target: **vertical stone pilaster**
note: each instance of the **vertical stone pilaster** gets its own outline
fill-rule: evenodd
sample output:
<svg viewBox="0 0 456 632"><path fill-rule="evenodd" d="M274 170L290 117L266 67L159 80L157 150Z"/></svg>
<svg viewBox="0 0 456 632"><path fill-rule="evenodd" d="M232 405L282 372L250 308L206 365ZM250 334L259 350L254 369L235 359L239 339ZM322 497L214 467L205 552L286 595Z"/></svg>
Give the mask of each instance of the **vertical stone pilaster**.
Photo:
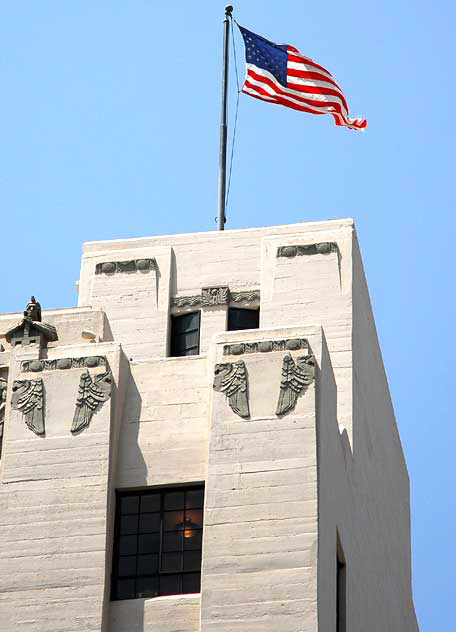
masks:
<svg viewBox="0 0 456 632"><path fill-rule="evenodd" d="M114 379L111 395L95 413L89 425L78 434L70 433L82 368L44 370L34 373L20 371L21 355L16 354L11 378L42 379L45 395L45 434L38 436L26 427L21 412L8 406L5 423L6 429L2 460L2 475L0 487L0 513L2 572L0 576L0 590L1 632L9 630L61 632L79 629L83 617L85 629L99 632L106 629L105 611L109 597L110 540L114 473L119 411L122 407L119 345L105 344L98 349L105 354ZM92 349L88 346L78 348L78 355L91 355ZM103 366L89 370L94 377L107 369Z"/></svg>
<svg viewBox="0 0 456 632"><path fill-rule="evenodd" d="M213 357L217 367L210 433L206 497L201 616L202 632L276 632L283 629L292 632L312 632L316 629L317 601L316 545L317 539L317 468L315 386L313 381L298 398L295 408L280 418L276 413L280 389L284 351L245 353L238 356L223 355L224 342L229 338L233 350L258 348L241 341L253 333L231 332L218 344ZM234 375L228 394L235 388L236 369L224 368L224 364L236 366L242 357L248 382L248 400L250 416L243 419L232 405L226 393L220 391L220 382ZM260 335L283 339L283 330L271 330ZM312 339L312 346L318 348L319 334ZM294 330L288 337L299 338ZM259 349L273 346L257 345Z"/></svg>

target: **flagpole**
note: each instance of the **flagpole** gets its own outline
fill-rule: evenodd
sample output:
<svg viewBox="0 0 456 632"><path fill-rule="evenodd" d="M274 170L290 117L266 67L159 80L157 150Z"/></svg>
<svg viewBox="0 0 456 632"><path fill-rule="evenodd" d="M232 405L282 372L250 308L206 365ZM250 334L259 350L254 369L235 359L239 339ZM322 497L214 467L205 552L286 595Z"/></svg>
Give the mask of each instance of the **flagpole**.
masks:
<svg viewBox="0 0 456 632"><path fill-rule="evenodd" d="M230 20L234 6L228 5L225 8L223 52L222 89L222 104L220 134L219 168L218 189L218 230L224 230L224 226L226 221L225 212L226 184L226 165L227 143L227 95L228 79L229 57L228 51Z"/></svg>

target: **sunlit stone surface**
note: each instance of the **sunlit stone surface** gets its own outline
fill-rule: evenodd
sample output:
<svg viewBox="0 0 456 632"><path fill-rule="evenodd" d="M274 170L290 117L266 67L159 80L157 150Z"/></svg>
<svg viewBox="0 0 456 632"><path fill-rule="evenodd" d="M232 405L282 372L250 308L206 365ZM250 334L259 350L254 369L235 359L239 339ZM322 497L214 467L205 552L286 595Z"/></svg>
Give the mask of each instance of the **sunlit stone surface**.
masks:
<svg viewBox="0 0 456 632"><path fill-rule="evenodd" d="M42 311L42 321L56 328L58 341L12 346L2 338L0 350L0 430L4 426L0 471L0 631L8 632L335 632L338 615L340 632L414 632L418 629L411 595L409 481L391 403L354 228L351 219L265 228L86 243L83 248L78 307ZM116 490L205 482L205 504L201 594L111 601L111 570ZM36 435L24 423L24 411L11 406L14 384L20 380L41 380L45 434ZM199 311L200 315L199 354L170 358L171 316ZM260 309L259 329L226 331L229 307ZM337 598L337 544L345 562L346 591ZM23 314L0 314L0 334L12 330ZM78 400L78 411L78 431L70 432Z"/></svg>

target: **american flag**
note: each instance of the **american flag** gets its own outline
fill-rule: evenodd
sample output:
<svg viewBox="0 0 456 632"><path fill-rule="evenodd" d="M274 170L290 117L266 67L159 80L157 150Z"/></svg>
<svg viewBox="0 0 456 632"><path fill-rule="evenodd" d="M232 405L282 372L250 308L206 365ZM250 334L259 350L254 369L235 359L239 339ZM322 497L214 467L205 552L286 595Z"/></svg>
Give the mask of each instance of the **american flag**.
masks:
<svg viewBox="0 0 456 632"><path fill-rule="evenodd" d="M302 54L293 46L276 44L238 25L243 36L245 47L247 75L241 91L266 102L278 104L298 110L315 114L331 114L334 118L336 125L361 130L366 128L368 120L359 118L350 118L346 101L342 91L328 70Z"/></svg>

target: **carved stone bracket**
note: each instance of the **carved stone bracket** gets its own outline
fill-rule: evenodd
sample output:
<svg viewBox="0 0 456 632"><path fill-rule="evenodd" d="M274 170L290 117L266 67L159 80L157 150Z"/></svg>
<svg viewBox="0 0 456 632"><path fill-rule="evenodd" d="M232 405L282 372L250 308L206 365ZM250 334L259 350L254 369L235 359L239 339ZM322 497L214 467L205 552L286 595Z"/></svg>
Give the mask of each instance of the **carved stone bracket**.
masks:
<svg viewBox="0 0 456 632"><path fill-rule="evenodd" d="M296 338L292 339L286 339L276 340L260 341L241 343L236 343L224 345L223 350L223 355L241 355L245 353L262 353L275 351L294 350L308 349L308 343L307 339L301 339Z"/></svg>
<svg viewBox="0 0 456 632"><path fill-rule="evenodd" d="M312 355L301 356L297 358L296 363L289 353L284 356L281 375L280 391L276 413L279 417L294 409L298 398L304 388L310 385L314 379L315 375L315 361Z"/></svg>
<svg viewBox="0 0 456 632"><path fill-rule="evenodd" d="M103 262L96 264L95 274L110 274L126 272L132 272L141 271L141 272L158 269L155 258L144 258L140 259L121 261L117 261Z"/></svg>
<svg viewBox="0 0 456 632"><path fill-rule="evenodd" d="M322 242L306 245L292 245L282 246L277 249L277 257L283 257L292 258L298 256L321 254L328 254L332 252L337 252L337 244L334 242Z"/></svg>
<svg viewBox="0 0 456 632"><path fill-rule="evenodd" d="M78 368L95 368L101 366L107 366L107 361L105 356L89 356L85 357L36 360L21 361L21 372L37 372L55 370L62 370Z"/></svg>
<svg viewBox="0 0 456 632"><path fill-rule="evenodd" d="M231 410L242 418L248 418L250 415L248 399L248 393L247 370L244 362L240 360L234 363L224 363L216 364L214 370L214 378L213 387L215 391L223 392L228 399Z"/></svg>
<svg viewBox="0 0 456 632"><path fill-rule="evenodd" d="M21 411L26 425L33 432L38 435L42 435L45 433L44 418L44 388L42 378L35 380L18 380L13 383L13 392L11 404L13 410Z"/></svg>
<svg viewBox="0 0 456 632"><path fill-rule="evenodd" d="M112 375L109 370L103 373L96 374L92 379L88 369L81 374L80 381L73 420L71 428L71 433L78 433L88 426L95 412L99 410L105 401L107 401L111 395L112 379Z"/></svg>
<svg viewBox="0 0 456 632"><path fill-rule="evenodd" d="M200 295L176 297L172 297L172 305L177 307L198 306L225 305L231 302L252 302L260 300L260 290L235 291L231 292L227 286L220 286L218 287L210 287L202 288Z"/></svg>

